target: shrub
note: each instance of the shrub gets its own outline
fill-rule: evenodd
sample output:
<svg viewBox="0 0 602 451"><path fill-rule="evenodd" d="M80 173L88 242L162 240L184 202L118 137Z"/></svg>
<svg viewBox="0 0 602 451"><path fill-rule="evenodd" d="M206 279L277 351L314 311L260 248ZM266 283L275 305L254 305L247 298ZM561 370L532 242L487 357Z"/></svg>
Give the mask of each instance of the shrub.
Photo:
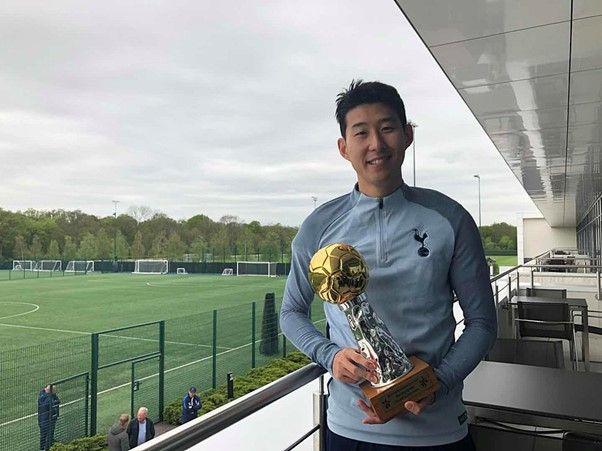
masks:
<svg viewBox="0 0 602 451"><path fill-rule="evenodd" d="M106 435L99 434L91 437L85 437L74 440L66 444L60 443L56 443L51 447L51 451L101 451L107 449L107 439Z"/></svg>
<svg viewBox="0 0 602 451"><path fill-rule="evenodd" d="M278 379L310 363L310 361L306 356L296 351L289 354L287 357L274 360L263 367L251 369L245 376L235 377L234 386L234 399L241 397ZM229 402L227 395L227 386L223 385L213 389L207 390L201 393L200 396L202 403L201 415L211 411ZM166 422L174 425L178 425L181 414L181 399L168 404L164 411L164 418Z"/></svg>

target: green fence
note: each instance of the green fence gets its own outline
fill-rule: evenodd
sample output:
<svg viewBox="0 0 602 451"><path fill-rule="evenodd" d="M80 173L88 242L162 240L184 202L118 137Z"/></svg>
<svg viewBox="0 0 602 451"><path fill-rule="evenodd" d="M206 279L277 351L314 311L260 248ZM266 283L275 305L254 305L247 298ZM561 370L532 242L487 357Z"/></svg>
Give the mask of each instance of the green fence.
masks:
<svg viewBox="0 0 602 451"><path fill-rule="evenodd" d="M183 396L190 386L196 386L200 391L225 384L227 374L240 375L275 358L284 356L295 348L282 335L278 320L281 303L271 295L265 300L209 312L130 326L30 347L0 352L0 450L25 450L38 449L40 433L37 414L37 396L46 384L54 383L56 393L60 400L60 414L54 426L54 441L67 441L90 434L105 432L121 413L135 414L139 407L146 406L152 420L161 420L164 405ZM323 333L326 328L322 302L316 303L310 318Z"/></svg>

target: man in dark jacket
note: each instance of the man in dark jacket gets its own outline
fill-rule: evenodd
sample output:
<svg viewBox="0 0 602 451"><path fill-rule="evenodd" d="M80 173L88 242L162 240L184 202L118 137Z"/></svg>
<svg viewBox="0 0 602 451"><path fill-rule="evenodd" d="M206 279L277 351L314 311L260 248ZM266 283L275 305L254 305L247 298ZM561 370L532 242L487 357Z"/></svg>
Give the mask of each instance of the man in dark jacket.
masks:
<svg viewBox="0 0 602 451"><path fill-rule="evenodd" d="M58 397L54 392L54 387L52 384L48 384L38 395L38 423L40 431L40 450L47 451L51 448L54 440L54 431L57 420L59 416L59 407L60 401Z"/></svg>
<svg viewBox="0 0 602 451"><path fill-rule="evenodd" d="M202 405L200 398L197 396L195 387L191 387L188 392L184 397L182 401L182 414L180 419L181 425L196 418L200 409L201 409Z"/></svg>
<svg viewBox="0 0 602 451"><path fill-rule="evenodd" d="M127 428L127 431L129 438L130 449L140 445L154 438L155 434L154 424L148 417L147 419L148 411L147 407L140 407L137 413L137 417L130 422Z"/></svg>

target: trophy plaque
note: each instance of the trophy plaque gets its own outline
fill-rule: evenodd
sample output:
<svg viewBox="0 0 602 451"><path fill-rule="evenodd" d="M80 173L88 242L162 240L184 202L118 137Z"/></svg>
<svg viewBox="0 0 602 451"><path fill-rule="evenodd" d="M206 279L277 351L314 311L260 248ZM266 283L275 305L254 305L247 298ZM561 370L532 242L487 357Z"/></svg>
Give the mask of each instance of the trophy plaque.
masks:
<svg viewBox="0 0 602 451"><path fill-rule="evenodd" d="M439 386L432 367L415 356L408 358L399 344L394 340L387 327L371 307L364 292L368 279L368 268L361 254L349 244L335 243L322 248L315 253L310 262L309 274L310 282L316 294L326 302L337 304L344 313L358 345L359 350L363 356L376 362L376 372L378 380L375 384L366 380L359 385L377 415L382 421L386 421L405 411L404 403L409 400L418 401L435 392Z"/></svg>

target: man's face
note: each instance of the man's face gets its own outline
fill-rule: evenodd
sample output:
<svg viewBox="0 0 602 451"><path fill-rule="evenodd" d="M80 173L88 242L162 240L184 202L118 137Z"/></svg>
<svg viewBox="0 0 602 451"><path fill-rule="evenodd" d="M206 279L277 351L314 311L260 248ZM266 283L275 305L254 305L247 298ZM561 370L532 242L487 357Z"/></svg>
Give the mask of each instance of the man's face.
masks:
<svg viewBox="0 0 602 451"><path fill-rule="evenodd" d="M340 154L351 163L358 177L359 189L365 194L372 197L382 197L389 194L402 183L401 168L405 155L405 151L412 141L412 128L408 125L402 126L400 119L392 109L381 103L373 103L358 106L350 110L346 116L346 129L345 138L339 138L338 145Z"/></svg>
<svg viewBox="0 0 602 451"><path fill-rule="evenodd" d="M137 416L138 421L140 422L144 422L146 420L147 414L145 411L138 411Z"/></svg>
<svg viewBox="0 0 602 451"><path fill-rule="evenodd" d="M195 396L196 394L196 392L194 391L189 391L189 397L191 398Z"/></svg>

